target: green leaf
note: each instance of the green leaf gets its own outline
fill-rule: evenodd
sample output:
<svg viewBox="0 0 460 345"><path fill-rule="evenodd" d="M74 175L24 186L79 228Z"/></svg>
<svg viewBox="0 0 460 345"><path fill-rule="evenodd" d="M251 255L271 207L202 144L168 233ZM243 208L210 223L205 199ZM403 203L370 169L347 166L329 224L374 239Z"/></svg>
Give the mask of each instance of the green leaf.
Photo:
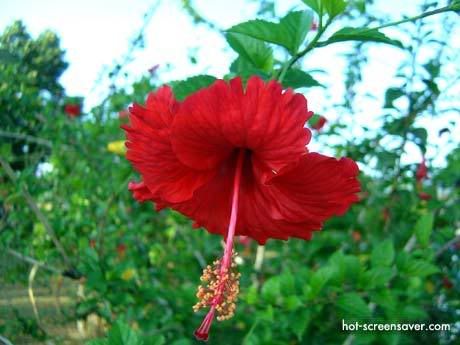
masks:
<svg viewBox="0 0 460 345"><path fill-rule="evenodd" d="M427 130L424 128L414 128L409 131L414 135L414 142L421 147L422 151L424 152L426 151L426 147L428 135Z"/></svg>
<svg viewBox="0 0 460 345"><path fill-rule="evenodd" d="M188 339L184 338L180 339L178 339L171 343L171 345L192 345L192 341Z"/></svg>
<svg viewBox="0 0 460 345"><path fill-rule="evenodd" d="M393 243L389 238L374 247L372 251L371 258L371 262L373 267L384 266L390 266L393 262L395 253Z"/></svg>
<svg viewBox="0 0 460 345"><path fill-rule="evenodd" d="M344 11L346 7L346 2L343 0L322 0L323 5L328 15L329 15L331 19L344 12Z"/></svg>
<svg viewBox="0 0 460 345"><path fill-rule="evenodd" d="M241 56L240 56L233 61L230 67L230 72L241 77L245 81L254 75L257 75L263 79L268 80L271 75L257 68L250 62L245 59Z"/></svg>
<svg viewBox="0 0 460 345"><path fill-rule="evenodd" d="M450 5L451 10L456 12L460 11L460 0L453 0L451 4Z"/></svg>
<svg viewBox="0 0 460 345"><path fill-rule="evenodd" d="M284 297L283 301L283 305L288 311L295 310L303 306L303 304L301 300L298 296L294 295L289 295L286 297Z"/></svg>
<svg viewBox="0 0 460 345"><path fill-rule="evenodd" d="M295 280L294 276L291 272L287 271L280 276L280 287L284 294L287 295L292 295L296 293L295 284Z"/></svg>
<svg viewBox="0 0 460 345"><path fill-rule="evenodd" d="M323 42L319 42L317 46L323 46L338 42L353 41L371 42L375 42L384 43L400 47L401 48L403 47L401 43L397 40L391 39L376 29L360 28L345 27L334 33L330 38Z"/></svg>
<svg viewBox="0 0 460 345"><path fill-rule="evenodd" d="M151 335L146 337L144 337L144 345L164 345L166 342L165 336L156 334L155 335Z"/></svg>
<svg viewBox="0 0 460 345"><path fill-rule="evenodd" d="M321 11L320 12L321 4L321 0L302 0L302 2L306 4L309 7L315 12L319 15L320 15Z"/></svg>
<svg viewBox="0 0 460 345"><path fill-rule="evenodd" d="M262 297L271 303L275 303L279 296L280 296L281 286L280 278L279 276L275 276L268 279L263 286L261 291Z"/></svg>
<svg viewBox="0 0 460 345"><path fill-rule="evenodd" d="M245 22L234 26L229 29L228 32L242 34L260 40L285 47L291 54L297 53L298 49L303 42L307 34L311 27L312 19L312 13L309 11L298 11L294 12L291 12L281 19L279 23L275 23L258 19Z"/></svg>
<svg viewBox="0 0 460 345"><path fill-rule="evenodd" d="M433 229L434 217L433 213L429 212L424 214L420 217L415 225L415 235L419 243L423 246L427 246L429 242L429 239Z"/></svg>
<svg viewBox="0 0 460 345"><path fill-rule="evenodd" d="M280 24L285 32L286 35L288 35L289 41L287 48L291 53L295 54L298 50L301 45L304 41L307 34L310 30L312 25L313 17L311 11L297 11L295 12L291 12L281 19Z"/></svg>
<svg viewBox="0 0 460 345"><path fill-rule="evenodd" d="M258 294L257 287L253 285L247 290L246 297L246 301L249 305L253 305L257 303L258 299Z"/></svg>
<svg viewBox="0 0 460 345"><path fill-rule="evenodd" d="M311 311L307 309L304 309L299 312L294 313L290 319L289 320L289 326L297 337L300 342L302 340L306 330L311 320L312 314L311 316Z"/></svg>
<svg viewBox="0 0 460 345"><path fill-rule="evenodd" d="M345 293L338 298L336 304L342 315L345 320L368 320L371 316L371 312L362 297L355 293Z"/></svg>
<svg viewBox="0 0 460 345"><path fill-rule="evenodd" d="M272 49L263 42L248 36L241 34L230 32L226 34L227 41L232 48L241 56L248 61L254 66L262 70L268 72L272 70L273 64L273 60Z"/></svg>
<svg viewBox="0 0 460 345"><path fill-rule="evenodd" d="M358 9L359 12L364 13L365 13L366 9L366 1L364 0L352 0L350 1L349 2L350 6L355 8Z"/></svg>
<svg viewBox="0 0 460 345"><path fill-rule="evenodd" d="M200 89L208 86L213 83L216 79L215 77L208 75L199 75L197 76L191 77L185 80L181 81L175 81L170 83L172 87L175 96L178 100L182 100L190 94Z"/></svg>
<svg viewBox="0 0 460 345"><path fill-rule="evenodd" d="M0 63L12 63L18 61L18 59L6 49L0 49Z"/></svg>
<svg viewBox="0 0 460 345"><path fill-rule="evenodd" d="M429 317L428 316L427 312L422 308L418 306L414 305L407 305L400 311L400 315L403 320L416 321L420 321L425 320Z"/></svg>
<svg viewBox="0 0 460 345"><path fill-rule="evenodd" d="M400 88L394 87L388 88L385 94L385 101L384 108L394 108L393 102L404 95L404 93Z"/></svg>
<svg viewBox="0 0 460 345"><path fill-rule="evenodd" d="M109 344L107 339L94 339L92 340L91 340L85 343L87 345L111 345Z"/></svg>
<svg viewBox="0 0 460 345"><path fill-rule="evenodd" d="M431 275L439 272L439 268L433 264L427 261L418 259L409 259L405 264L403 268L402 268L404 272L410 276L421 277L423 277Z"/></svg>
<svg viewBox="0 0 460 345"><path fill-rule="evenodd" d="M284 87L290 87L294 89L305 87L323 86L309 74L299 69L292 68L287 71L282 83Z"/></svg>
<svg viewBox="0 0 460 345"><path fill-rule="evenodd" d="M265 309L261 311L258 312L258 315L260 319L269 323L272 323L274 319L274 310L272 305L267 305Z"/></svg>
<svg viewBox="0 0 460 345"><path fill-rule="evenodd" d="M326 284L329 281L336 271L336 269L330 266L324 266L319 269L313 274L311 278L309 288L307 292L307 298L311 299L315 298Z"/></svg>
<svg viewBox="0 0 460 345"><path fill-rule="evenodd" d="M370 300L375 303L383 309L388 319L393 320L400 316L397 307L397 299L393 291L388 289L381 289L383 290L375 291L370 293Z"/></svg>
<svg viewBox="0 0 460 345"><path fill-rule="evenodd" d="M111 345L142 345L143 343L138 334L133 331L128 325L121 321L116 321L113 325L109 332L108 337L108 343Z"/></svg>
<svg viewBox="0 0 460 345"><path fill-rule="evenodd" d="M437 83L430 79L424 79L423 81L426 85L428 89L432 92L432 94L437 96L438 95L440 94L440 90L437 84Z"/></svg>
<svg viewBox="0 0 460 345"><path fill-rule="evenodd" d="M370 270L365 274L365 278L367 282L366 286L369 287L374 287L385 286L390 280L393 276L393 271L391 268L387 267L375 267Z"/></svg>

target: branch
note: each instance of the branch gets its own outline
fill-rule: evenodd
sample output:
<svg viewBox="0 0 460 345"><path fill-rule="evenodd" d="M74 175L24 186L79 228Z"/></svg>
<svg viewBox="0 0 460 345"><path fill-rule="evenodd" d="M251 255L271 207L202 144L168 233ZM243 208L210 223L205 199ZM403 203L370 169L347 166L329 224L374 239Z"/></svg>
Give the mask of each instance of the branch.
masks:
<svg viewBox="0 0 460 345"><path fill-rule="evenodd" d="M442 246L435 254L435 259L439 258L440 256L452 246L458 243L460 243L460 235L458 235Z"/></svg>
<svg viewBox="0 0 460 345"><path fill-rule="evenodd" d="M263 264L264 259L265 247L264 245L258 245L257 249L255 262L254 264L254 268L256 272L260 272Z"/></svg>
<svg viewBox="0 0 460 345"><path fill-rule="evenodd" d="M419 15L386 24L373 28L364 31L364 32L368 31L377 30L384 28L398 25L409 22L413 22L420 19L430 16L446 12L452 11L456 11L455 5L451 3L451 5L440 8L430 11L428 11Z"/></svg>
<svg viewBox="0 0 460 345"><path fill-rule="evenodd" d="M2 130L0 130L0 137L8 138L18 140L23 140L30 143L34 143L43 146L50 148L53 148L53 142L49 140L33 136L26 134L10 132ZM66 144L61 144L59 145L67 149L71 149L73 147Z"/></svg>
<svg viewBox="0 0 460 345"><path fill-rule="evenodd" d="M451 11L456 11L455 7L454 5L450 5L445 7L426 12L416 16L411 17L397 21L384 24L380 26L366 29L361 31L361 33L371 32L372 31L394 26L409 22L414 22L420 19L437 14L438 14ZM335 42L321 41L323 42L318 42L317 47L323 47L336 42Z"/></svg>
<svg viewBox="0 0 460 345"><path fill-rule="evenodd" d="M49 235L58 251L59 251L66 265L70 267L71 263L69 258L66 253L55 232L51 226L48 220L45 216L41 211L32 197L29 192L26 186L21 188L21 192L30 208L43 225L48 235ZM17 183L17 178L13 170L7 161L0 158L0 164L4 169L6 174L12 182Z"/></svg>
<svg viewBox="0 0 460 345"><path fill-rule="evenodd" d="M407 242L404 247L403 250L408 253L411 252L414 247L416 243L416 236L414 235L412 235Z"/></svg>
<svg viewBox="0 0 460 345"><path fill-rule="evenodd" d="M32 305L33 312L39 327L43 329L43 327L40 319L38 310L33 290L33 282L35 278L37 272L39 268L39 266L35 264L36 265L33 265L31 270L30 270L28 282L28 293L30 301Z"/></svg>
<svg viewBox="0 0 460 345"><path fill-rule="evenodd" d="M325 32L332 21L330 18L327 21L323 27L322 20L322 13L320 13L319 18L319 26L318 31L312 41L308 44L306 48L296 54L289 60L285 64L276 79L281 83L290 67L292 67L298 60L304 56L313 49L324 32Z"/></svg>
<svg viewBox="0 0 460 345"><path fill-rule="evenodd" d="M35 143L50 148L53 146L51 141L44 139L25 134L8 132L3 130L0 130L0 137L2 137L19 140L24 140L31 143Z"/></svg>
<svg viewBox="0 0 460 345"><path fill-rule="evenodd" d="M286 73L292 65L305 55L316 47L323 47L336 42L328 42L326 41L318 42L320 37L326 30L329 25L332 21L329 17L323 28L322 23L322 19L323 15L320 12L319 17L320 23L318 31L316 35L306 48L296 54L289 60L285 64L276 79L281 83L284 78ZM413 22L426 17L441 13L452 11L458 11L460 6L460 5L453 3L451 5L441 8L423 13L419 15L401 20L389 23L376 27L363 30L363 32L369 32L374 30L378 30L384 28L394 26L408 22Z"/></svg>
<svg viewBox="0 0 460 345"><path fill-rule="evenodd" d="M0 342L4 343L4 345L13 345L13 343L12 343L6 338L0 335Z"/></svg>
<svg viewBox="0 0 460 345"><path fill-rule="evenodd" d="M20 260L24 261L30 264L35 265L51 272L57 274L61 275L61 271L54 267L50 266L45 263L41 261L39 261L33 258L20 253L12 249L7 249L6 252Z"/></svg>

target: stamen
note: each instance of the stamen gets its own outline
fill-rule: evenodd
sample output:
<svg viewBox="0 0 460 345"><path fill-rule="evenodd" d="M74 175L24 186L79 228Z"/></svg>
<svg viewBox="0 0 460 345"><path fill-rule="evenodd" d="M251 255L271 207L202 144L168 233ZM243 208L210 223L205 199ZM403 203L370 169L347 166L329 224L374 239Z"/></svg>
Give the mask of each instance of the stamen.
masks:
<svg viewBox="0 0 460 345"><path fill-rule="evenodd" d="M200 280L204 283L198 287L197 295L198 301L193 308L195 312L205 307L211 307L200 326L195 332L195 337L199 340L207 341L215 312L218 314L217 320L222 321L233 317L236 307L236 301L239 290L239 279L240 275L236 270L236 265L235 260L237 253L233 253L233 244L237 220L239 195L240 186L244 157L244 151L242 148L238 153L233 186L232 203L230 219L226 239L226 243L223 257L219 260L214 261L212 266L208 265L204 270Z"/></svg>

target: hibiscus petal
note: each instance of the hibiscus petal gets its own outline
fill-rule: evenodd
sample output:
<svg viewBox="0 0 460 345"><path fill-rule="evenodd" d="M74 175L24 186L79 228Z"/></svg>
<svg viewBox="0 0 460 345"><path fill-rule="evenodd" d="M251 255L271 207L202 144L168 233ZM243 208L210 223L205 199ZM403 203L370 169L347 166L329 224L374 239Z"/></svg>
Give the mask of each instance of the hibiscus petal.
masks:
<svg viewBox="0 0 460 345"><path fill-rule="evenodd" d="M126 130L127 140L127 157L142 176L144 182L151 194L167 203L184 201L191 197L196 189L208 181L216 173L212 171L199 171L191 169L179 161L172 150L170 135L170 126L175 113L179 106L168 87L162 87L158 92L150 94L147 103L147 109L137 104L130 108L130 126L121 126Z"/></svg>
<svg viewBox="0 0 460 345"><path fill-rule="evenodd" d="M228 83L222 80L217 81L209 87L201 90L185 99L178 112L173 122L172 131L172 145L179 159L185 164L195 169L200 169L204 170L217 167L220 163L226 159L238 148L246 148L252 152L257 165L264 175L272 174L272 170L277 171L285 166L294 162L306 151L305 145L310 141L311 132L303 126L312 113L308 112L306 99L301 94L294 94L291 89L283 92L281 85L275 81L265 82L258 77L251 77L244 92L240 78L235 78Z"/></svg>
<svg viewBox="0 0 460 345"><path fill-rule="evenodd" d="M358 168L352 160L345 158L339 160L315 153L309 153L302 156L298 164L293 164L284 168L267 183L256 180L246 180L242 186L240 208L240 222L236 233L247 235L255 239L262 244L269 238L286 239L292 236L309 240L313 232L321 229L324 221L334 215L339 215L344 213L352 203L358 201L357 193L360 189L359 183L356 177L359 172Z"/></svg>
<svg viewBox="0 0 460 345"><path fill-rule="evenodd" d="M268 183L262 183L251 170L251 160L246 160L241 187L238 218L235 235L248 236L263 244L270 238L287 240L290 236L309 240L312 236L312 231L320 230L325 220L334 215L339 215L344 213L352 203L358 201L357 193L360 189L357 179L358 168L352 160L345 158L339 160L315 153L309 153L302 156L298 164L293 164L283 169ZM196 190L193 197L185 202L173 204L171 207L193 219L195 223L204 227L210 232L220 234L225 237L230 214L231 205L232 181L234 173L234 154L221 168L217 174L206 184Z"/></svg>
<svg viewBox="0 0 460 345"><path fill-rule="evenodd" d="M153 201L156 197L152 194L143 181L137 182L132 182L134 181L128 183L128 189L132 192L133 196L138 202Z"/></svg>
<svg viewBox="0 0 460 345"><path fill-rule="evenodd" d="M287 219L295 222L302 221L315 221L321 223L326 219L334 215L340 215L346 212L350 205L359 200L357 194L360 190L360 185L357 177L359 170L355 162L347 158L336 159L316 153L309 153L304 155L297 165L291 169L287 168L269 182L272 187L271 191L276 195L277 204L277 210L274 214L274 219Z"/></svg>

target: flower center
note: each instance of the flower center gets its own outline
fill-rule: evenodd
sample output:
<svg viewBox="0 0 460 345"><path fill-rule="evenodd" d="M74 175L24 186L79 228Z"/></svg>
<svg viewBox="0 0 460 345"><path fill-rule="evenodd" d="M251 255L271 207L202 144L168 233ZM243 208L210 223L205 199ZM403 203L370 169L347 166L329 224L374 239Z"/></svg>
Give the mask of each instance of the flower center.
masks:
<svg viewBox="0 0 460 345"><path fill-rule="evenodd" d="M236 272L236 265L234 261L237 253L233 253L233 245L237 221L239 197L243 166L245 155L245 150L239 149L238 153L233 184L231 212L229 224L226 239L226 243L223 257L219 260L214 261L213 266L209 265L203 270L203 274L200 280L204 283L198 287L197 296L199 300L193 309L197 311L202 308L207 307L211 307L200 326L195 332L195 337L200 340L206 341L209 336L209 332L216 310L218 315L217 319L220 321L231 318L234 314L236 306L235 302L239 291L239 280L240 274Z"/></svg>

